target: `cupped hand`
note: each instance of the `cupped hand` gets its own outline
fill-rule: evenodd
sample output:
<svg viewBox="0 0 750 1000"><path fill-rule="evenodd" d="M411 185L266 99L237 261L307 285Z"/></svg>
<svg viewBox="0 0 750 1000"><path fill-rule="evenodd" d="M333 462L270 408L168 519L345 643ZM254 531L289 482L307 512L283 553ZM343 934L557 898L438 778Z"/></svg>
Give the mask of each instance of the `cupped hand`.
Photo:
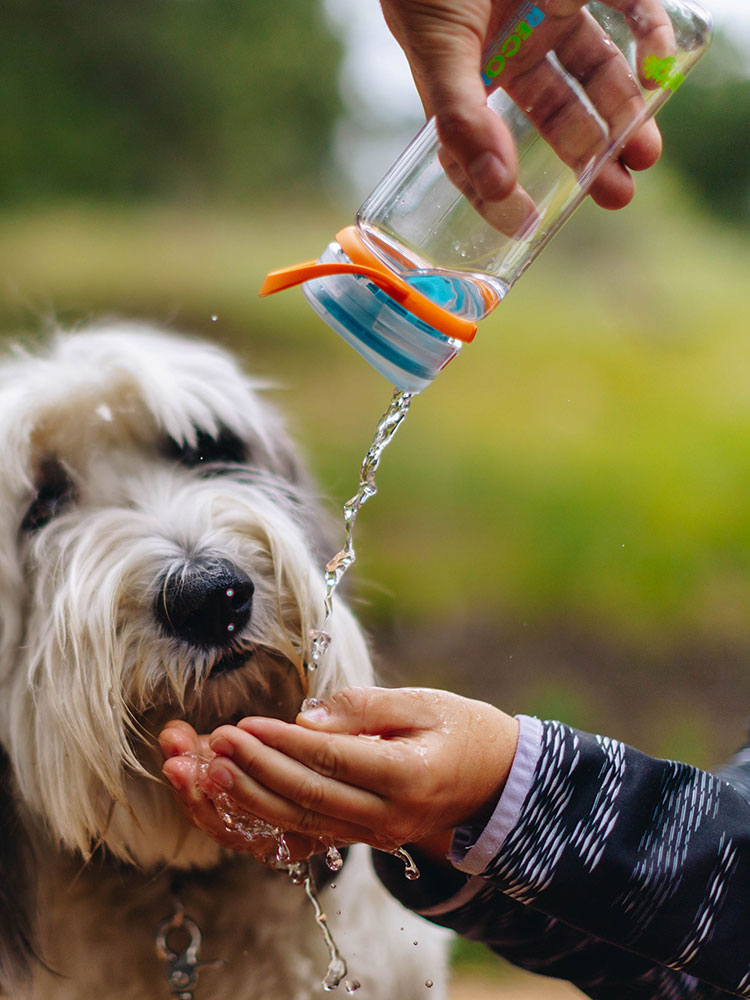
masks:
<svg viewBox="0 0 750 1000"><path fill-rule="evenodd" d="M215 801L206 793L205 763L214 756L208 745L208 737L199 735L187 722L176 720L167 724L159 735L159 743L165 759L162 772L174 789L175 797L189 821L223 847L232 850L250 853L262 862L273 863L278 855L279 841L275 836L256 836L249 838L236 830L228 827L217 810ZM297 835L284 836L290 861L298 861L325 849L325 845Z"/></svg>
<svg viewBox="0 0 750 1000"><path fill-rule="evenodd" d="M310 841L341 844L360 841L388 851L401 844L426 840L468 821L481 821L489 816L506 781L517 743L518 722L494 707L446 692L424 689L347 688L324 703L298 716L295 725L264 717L245 718L236 726L221 726L208 738L209 747L215 754L206 771L211 795L223 790L243 809L285 830L297 831Z"/></svg>

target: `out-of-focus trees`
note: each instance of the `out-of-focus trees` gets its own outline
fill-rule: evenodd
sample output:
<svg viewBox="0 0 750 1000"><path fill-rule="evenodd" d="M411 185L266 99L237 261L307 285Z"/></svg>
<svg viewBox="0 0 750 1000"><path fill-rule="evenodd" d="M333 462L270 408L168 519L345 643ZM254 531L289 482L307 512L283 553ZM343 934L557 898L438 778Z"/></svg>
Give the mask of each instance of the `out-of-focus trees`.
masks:
<svg viewBox="0 0 750 1000"><path fill-rule="evenodd" d="M750 69L747 58L747 41L743 48L726 34L718 33L708 53L673 100L666 106L659 119L665 142L665 157L672 163L685 183L711 212L740 223L750 224Z"/></svg>
<svg viewBox="0 0 750 1000"><path fill-rule="evenodd" d="M245 198L265 188L286 192L308 188L328 156L330 132L339 112L337 77L341 47L326 27L317 0L119 0L5 0L0 31L0 206L28 200L80 196L115 199L152 197Z"/></svg>

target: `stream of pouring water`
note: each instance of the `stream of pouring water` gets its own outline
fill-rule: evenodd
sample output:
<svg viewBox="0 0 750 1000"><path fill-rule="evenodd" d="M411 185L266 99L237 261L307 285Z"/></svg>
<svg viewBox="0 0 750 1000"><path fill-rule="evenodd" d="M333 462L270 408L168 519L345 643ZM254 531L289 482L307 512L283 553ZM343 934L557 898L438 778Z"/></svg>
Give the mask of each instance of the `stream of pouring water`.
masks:
<svg viewBox="0 0 750 1000"><path fill-rule="evenodd" d="M393 395L390 404L377 425L373 440L361 466L358 492L344 504L345 543L343 548L328 561L325 571L326 592L324 606L324 619L320 628L311 630L311 655L307 666L308 670L316 669L333 639L327 629L333 612L333 596L344 575L357 558L353 543L353 530L361 508L377 491L375 476L384 450L393 438L409 409L414 394L396 390Z"/></svg>
<svg viewBox="0 0 750 1000"><path fill-rule="evenodd" d="M372 442L361 465L358 489L355 495L344 504L345 543L343 548L329 560L325 568L326 589L323 622L320 628L310 630L311 654L307 669L312 670L316 669L333 639L328 629L332 617L334 594L344 575L357 558L353 542L353 531L358 516L363 506L377 491L375 477L384 451L395 435L409 409L414 394L395 389L388 408L378 422ZM419 878L419 870L411 857L402 846L392 852L405 862L405 876L409 879ZM326 860L331 868L334 848L329 848ZM316 699L306 699L306 704L314 703Z"/></svg>

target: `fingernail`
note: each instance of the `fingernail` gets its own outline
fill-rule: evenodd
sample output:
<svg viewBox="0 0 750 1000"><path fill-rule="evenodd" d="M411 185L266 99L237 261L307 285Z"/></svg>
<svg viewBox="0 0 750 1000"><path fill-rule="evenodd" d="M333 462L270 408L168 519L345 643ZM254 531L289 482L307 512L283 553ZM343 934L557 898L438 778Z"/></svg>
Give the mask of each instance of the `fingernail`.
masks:
<svg viewBox="0 0 750 1000"><path fill-rule="evenodd" d="M484 200L500 200L508 194L509 176L506 166L496 154L487 151L476 157L467 167L467 172L470 180L480 198Z"/></svg>
<svg viewBox="0 0 750 1000"><path fill-rule="evenodd" d="M210 748L218 755L232 758L234 753L234 747L229 741L222 737L218 737L209 741Z"/></svg>
<svg viewBox="0 0 750 1000"><path fill-rule="evenodd" d="M160 737L159 743L163 756L167 759L180 755L180 750L177 745L166 739Z"/></svg>
<svg viewBox="0 0 750 1000"><path fill-rule="evenodd" d="M171 771L164 770L163 775L175 789L182 789L183 785L182 777L180 773Z"/></svg>
<svg viewBox="0 0 750 1000"><path fill-rule="evenodd" d="M234 782L234 777L230 769L221 765L220 763L212 763L208 776L210 780L219 787L226 790L231 788Z"/></svg>
<svg viewBox="0 0 750 1000"><path fill-rule="evenodd" d="M323 722L329 718L329 710L323 704L317 704L306 707L299 713L303 719L313 722Z"/></svg>

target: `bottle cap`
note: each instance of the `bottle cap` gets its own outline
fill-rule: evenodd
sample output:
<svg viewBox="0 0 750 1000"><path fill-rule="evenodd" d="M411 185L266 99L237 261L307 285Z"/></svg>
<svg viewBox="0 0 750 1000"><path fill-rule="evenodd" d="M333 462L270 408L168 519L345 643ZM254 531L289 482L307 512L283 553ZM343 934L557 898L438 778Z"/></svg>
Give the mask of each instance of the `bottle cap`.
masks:
<svg viewBox="0 0 750 1000"><path fill-rule="evenodd" d="M417 393L425 388L458 352L464 342L471 342L476 332L476 324L456 315L388 269L363 243L354 226L340 232L319 259L269 273L259 293L266 296L304 282L304 296L320 316L399 390ZM417 279L435 295L443 294L445 302L455 298L455 290L448 280L436 277Z"/></svg>

